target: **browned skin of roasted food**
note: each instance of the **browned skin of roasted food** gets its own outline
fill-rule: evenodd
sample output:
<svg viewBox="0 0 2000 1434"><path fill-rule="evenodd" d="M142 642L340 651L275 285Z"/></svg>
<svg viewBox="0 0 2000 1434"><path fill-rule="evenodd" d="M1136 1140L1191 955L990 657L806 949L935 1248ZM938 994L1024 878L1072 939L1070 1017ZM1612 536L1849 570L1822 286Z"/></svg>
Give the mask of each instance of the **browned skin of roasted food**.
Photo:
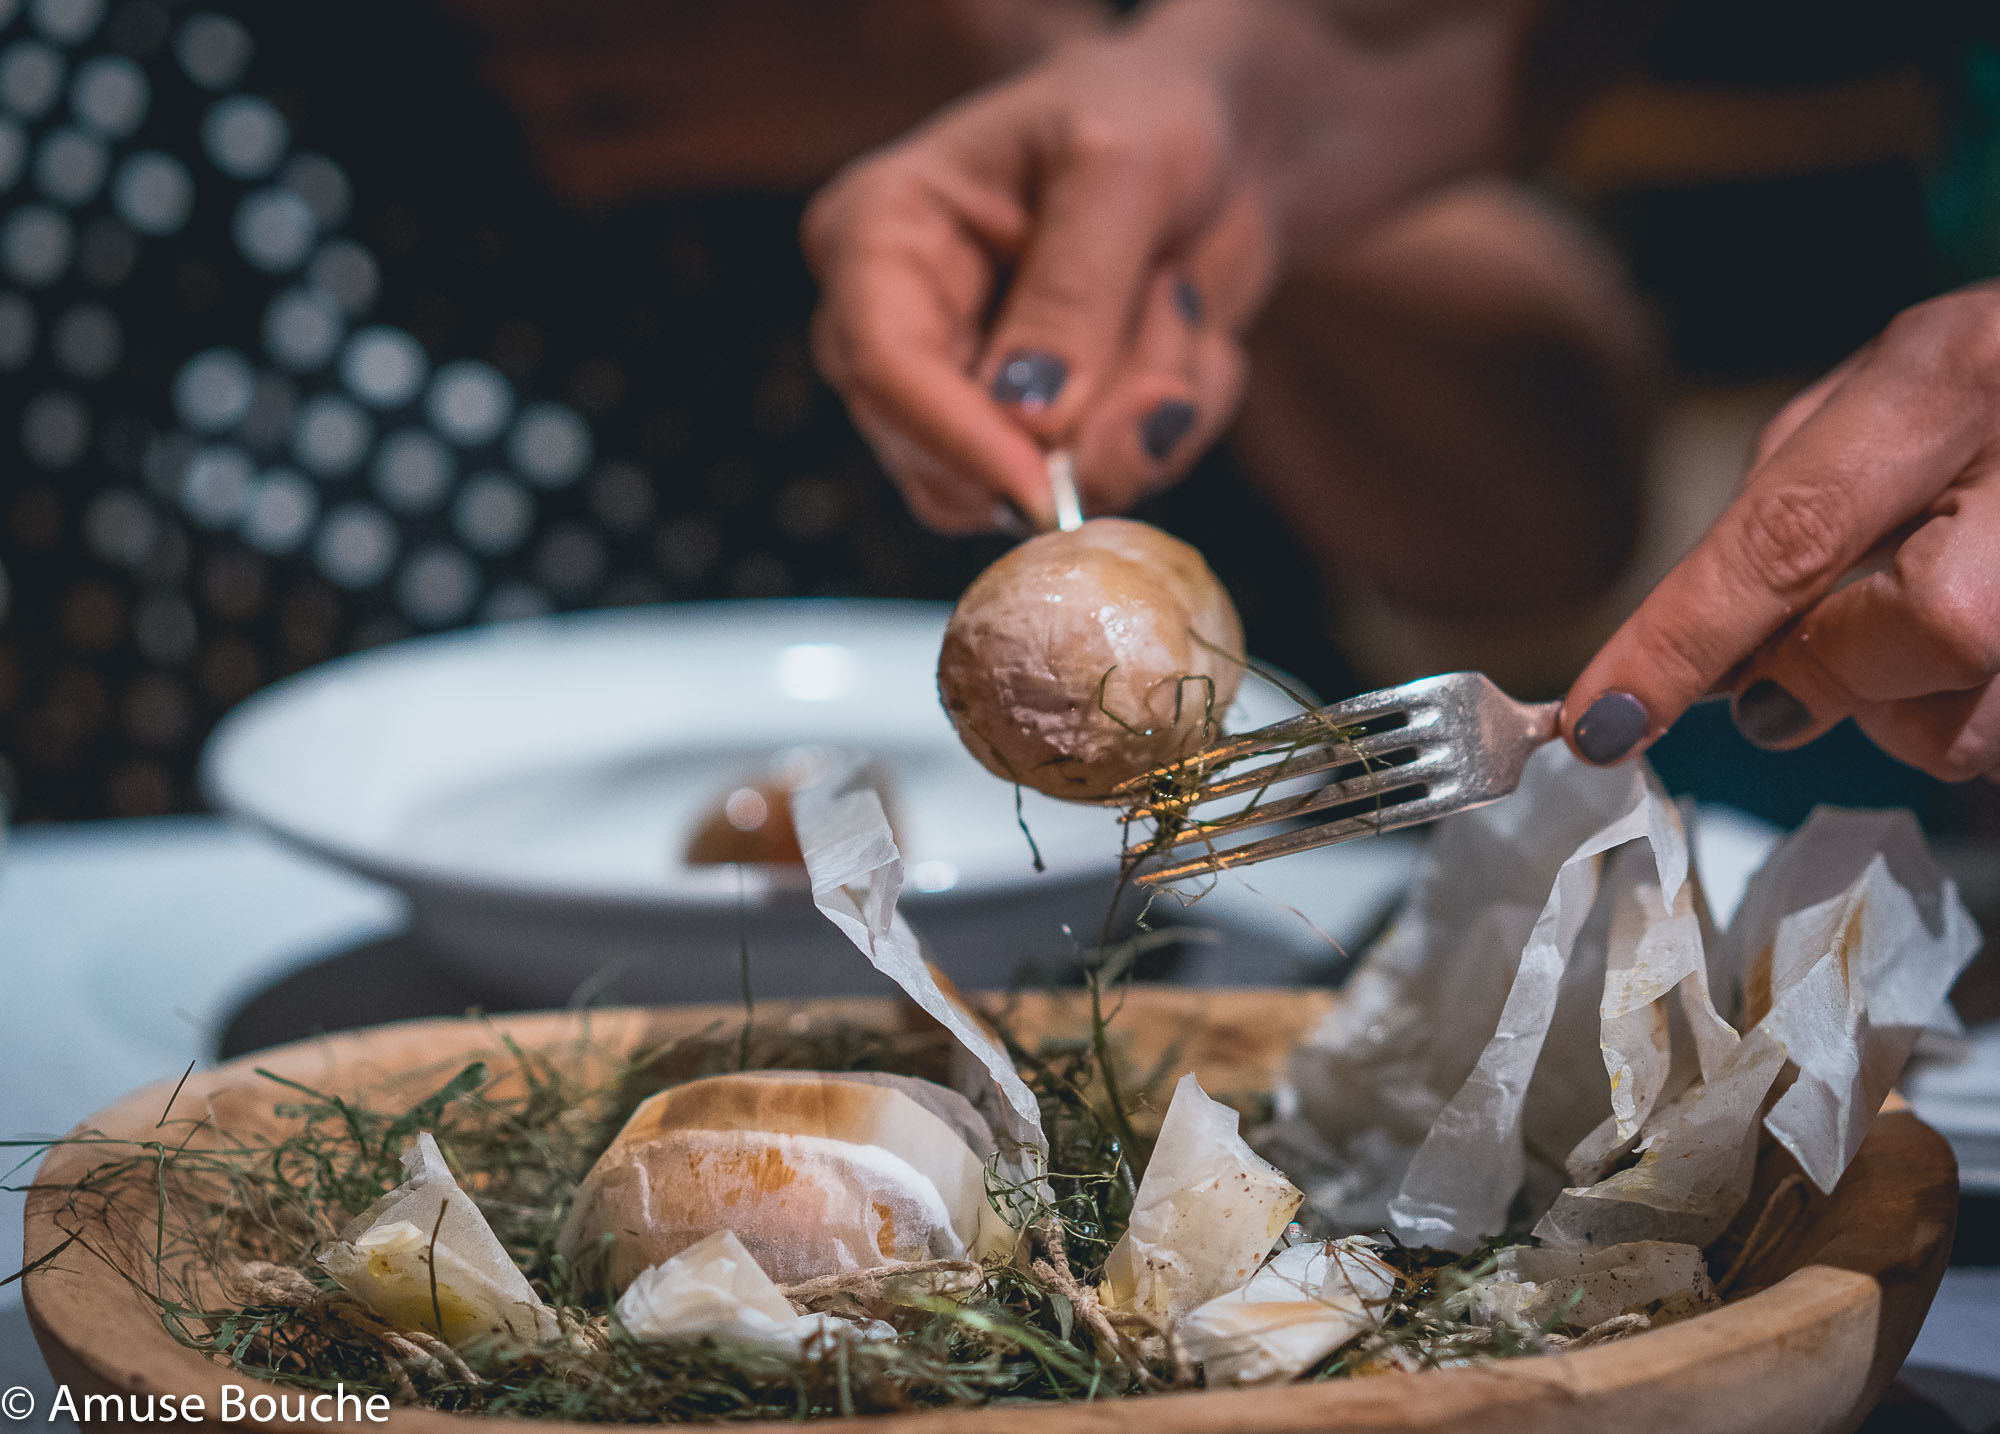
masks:
<svg viewBox="0 0 2000 1434"><path fill-rule="evenodd" d="M965 592L947 628L939 663L939 694L965 745L992 772L1055 797L1084 800L1102 797L1133 776L1192 752L1208 739L1237 690L1243 670L1241 625L1227 595L1194 548L1143 523L1099 518L1074 531L1043 534L1016 547L985 571Z"/></svg>

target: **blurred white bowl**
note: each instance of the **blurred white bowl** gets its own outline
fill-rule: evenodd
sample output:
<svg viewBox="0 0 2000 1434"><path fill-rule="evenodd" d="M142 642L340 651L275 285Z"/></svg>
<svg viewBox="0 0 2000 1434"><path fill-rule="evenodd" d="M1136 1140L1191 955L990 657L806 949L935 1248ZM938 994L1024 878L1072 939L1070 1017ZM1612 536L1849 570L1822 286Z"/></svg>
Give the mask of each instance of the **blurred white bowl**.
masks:
<svg viewBox="0 0 2000 1434"><path fill-rule="evenodd" d="M1003 984L1024 960L1059 961L1072 949L1063 925L1094 938L1114 885L1119 834L1111 812L1023 794L1021 812L1047 867L1037 875L1015 813L1015 789L987 773L961 748L935 696L934 668L947 605L805 600L680 605L542 619L420 639L333 662L258 693L226 718L204 753L203 787L216 806L409 894L415 925L466 973L520 997L557 1003L600 975L625 999L726 1000L738 993L738 943L747 942L759 994L814 995L869 990L873 974L811 905L802 873L767 867L688 867L681 854L706 809L779 751L804 743L868 750L889 770L907 869L906 910L955 979L972 986ZM1290 702L1253 682L1230 716L1237 730L1284 716Z"/></svg>

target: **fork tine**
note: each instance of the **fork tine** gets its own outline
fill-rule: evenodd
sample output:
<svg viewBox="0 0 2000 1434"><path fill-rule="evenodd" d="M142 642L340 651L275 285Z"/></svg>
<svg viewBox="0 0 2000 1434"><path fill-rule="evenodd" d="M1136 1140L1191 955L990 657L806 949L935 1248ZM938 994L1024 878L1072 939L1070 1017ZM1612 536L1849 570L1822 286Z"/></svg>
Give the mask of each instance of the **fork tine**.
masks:
<svg viewBox="0 0 2000 1434"><path fill-rule="evenodd" d="M1227 869L1427 822L1450 811L1465 810L1485 802L1462 802L1449 793L1436 791L1418 800L1245 843L1140 874L1135 879L1142 885L1155 886L1195 875L1215 874Z"/></svg>
<svg viewBox="0 0 2000 1434"><path fill-rule="evenodd" d="M1410 724L1339 742L1331 740L1288 755L1282 760L1209 782L1186 794L1161 798L1129 808L1121 819L1128 822L1184 810L1190 806L1388 756L1400 750L1420 745L1425 739L1428 713L1414 712Z"/></svg>
<svg viewBox="0 0 2000 1434"><path fill-rule="evenodd" d="M1402 766L1380 768L1345 781L1328 783L1307 792L1262 803L1214 819L1194 818L1188 828L1175 834L1166 846L1169 850L1255 827L1262 826L1385 795L1405 788L1430 784L1450 771L1450 754L1433 750Z"/></svg>
<svg viewBox="0 0 2000 1434"><path fill-rule="evenodd" d="M1210 874L1371 834L1415 826L1497 800L1516 788L1530 753L1557 736L1558 703L1520 703L1476 671L1433 676L1278 723L1152 773L1122 789L1132 818L1182 814L1227 795L1325 773L1320 786L1263 802L1256 796L1238 810L1208 821L1195 816L1165 844L1171 853L1202 843L1202 853L1137 873L1136 880L1150 887L1198 874ZM1218 848L1217 839L1303 816L1317 822ZM1224 777L1217 768L1289 745L1302 750ZM1401 715L1404 723L1346 740L1334 730ZM1186 793L1158 795L1160 786L1178 772L1193 777ZM1143 847L1132 854L1143 866L1159 853Z"/></svg>
<svg viewBox="0 0 2000 1434"><path fill-rule="evenodd" d="M1190 770L1204 770L1286 746L1303 744L1318 736L1329 742L1338 741L1338 729L1352 727L1411 711L1418 706L1438 679L1426 679L1363 695L1330 706L1309 711L1225 741L1125 783L1113 793L1113 797L1145 792L1156 780Z"/></svg>

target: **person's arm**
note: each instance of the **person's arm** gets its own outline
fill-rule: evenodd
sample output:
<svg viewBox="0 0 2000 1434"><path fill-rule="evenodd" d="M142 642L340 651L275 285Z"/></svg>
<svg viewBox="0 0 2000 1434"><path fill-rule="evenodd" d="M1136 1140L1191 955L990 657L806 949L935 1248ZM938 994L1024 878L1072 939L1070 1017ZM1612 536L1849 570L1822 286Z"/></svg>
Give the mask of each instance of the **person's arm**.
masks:
<svg viewBox="0 0 2000 1434"><path fill-rule="evenodd" d="M2000 284L1982 284L1929 301L1899 315L1878 339L1795 399L1767 428L1740 496L1693 551L1662 581L1580 676L1563 709L1562 729L1582 756L1602 764L1623 760L1656 739L1697 697L1728 690L1738 726L1758 744L1779 749L1802 745L1849 715L1885 751L1942 779L1959 780L2000 772L2000 363Z"/></svg>
<svg viewBox="0 0 2000 1434"><path fill-rule="evenodd" d="M1245 371L1240 337L1261 306L1288 249L1338 243L1374 217L1446 180L1506 161L1521 130L1519 81L1547 11L1534 0L1162 0L1114 35L1069 44L1034 69L957 104L903 140L850 166L812 205L804 237L824 290L814 338L819 361L921 518L948 532L993 528L1011 509L1048 521L1044 451L1072 447L1090 509L1115 512L1176 477L1232 416Z"/></svg>

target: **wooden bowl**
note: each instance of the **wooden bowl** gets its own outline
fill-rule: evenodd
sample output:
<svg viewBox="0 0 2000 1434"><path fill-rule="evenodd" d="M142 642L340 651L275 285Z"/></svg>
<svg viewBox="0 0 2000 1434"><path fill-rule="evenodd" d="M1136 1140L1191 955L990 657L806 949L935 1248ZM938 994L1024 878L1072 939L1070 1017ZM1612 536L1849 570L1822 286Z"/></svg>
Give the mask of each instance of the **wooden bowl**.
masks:
<svg viewBox="0 0 2000 1434"><path fill-rule="evenodd" d="M895 1415L862 1420L902 1434L1213 1434L1217 1431L1508 1431L1699 1430L1709 1434L1807 1434L1852 1429L1902 1363L1934 1295L1948 1255L1956 1208L1956 1170L1947 1144L1905 1110L1883 1114L1833 1195L1812 1197L1737 1287L1748 1291L1702 1317L1582 1351L1457 1369L1252 1389ZM151 1228L144 1213L129 1228L89 1230L90 1243L113 1263L72 1246L26 1277L26 1306L50 1369L81 1400L87 1393L199 1393L213 1414L226 1381L257 1395L281 1391L234 1374L172 1341L152 1307L112 1265L139 1270ZM502 1032L530 1048L575 1048L583 1015L570 1012L397 1024L289 1045L194 1076L178 1099L272 1119L270 1085L251 1075L253 1064L330 1092L434 1081L437 1071L498 1050ZM1173 1048L1215 1093L1267 1090L1280 1058L1327 1007L1329 996L1297 991L1196 992L1136 988L1119 1022L1140 1061ZM741 1015L722 1007L591 1012L588 1035L597 1048L625 1051L728 1024ZM48 1156L27 1206L25 1258L33 1263L63 1244L57 1191L95 1163L88 1148L68 1146ZM888 1002L855 1001L760 1009L760 1018L802 1023L847 1019L886 1028L908 1023L914 1013ZM150 1137L168 1092L164 1085L133 1094L87 1124L113 1136ZM409 1434L467 1434L471 1428L525 1430L524 1423L397 1408L388 1427ZM1075 1002L1024 997L1009 1010L1018 1030L1052 1032L1081 1028ZM1759 1167L1765 1191L1784 1173L1780 1155ZM378 1423L316 1426L379 1430ZM249 1422L232 1428L304 1428ZM603 1426L558 1425L569 1434Z"/></svg>

